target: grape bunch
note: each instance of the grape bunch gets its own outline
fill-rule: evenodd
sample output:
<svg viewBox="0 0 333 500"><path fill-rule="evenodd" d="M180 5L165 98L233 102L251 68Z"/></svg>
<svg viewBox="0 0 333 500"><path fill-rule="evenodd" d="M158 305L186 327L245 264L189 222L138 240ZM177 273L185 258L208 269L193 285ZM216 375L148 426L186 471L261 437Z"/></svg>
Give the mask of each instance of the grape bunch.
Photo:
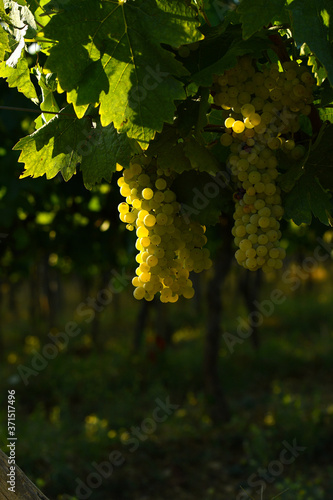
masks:
<svg viewBox="0 0 333 500"><path fill-rule="evenodd" d="M281 191L276 182L279 176L276 152L280 149L295 159L300 159L304 153L304 147L295 144L294 135L300 128L299 116L311 113L312 91L314 80L306 67L300 66L294 61L284 62L281 67L277 64L258 68L249 56L240 58L237 66L214 78L213 92L214 96L214 104L222 109L225 130L220 139L222 145L230 148L230 155L227 163L236 185L233 235L235 243L238 248L235 255L237 262L244 267L254 271L261 268L266 272L281 268L285 252L280 246L281 231L279 221L284 214L281 198Z"/></svg>
<svg viewBox="0 0 333 500"><path fill-rule="evenodd" d="M160 293L161 302L176 302L180 296L190 299L194 296L194 290L189 275L191 271L198 273L211 267L212 263L208 250L203 248L207 241L205 234L205 227L196 222L189 222L184 220L180 213L181 206L176 200L176 194L169 188L172 181L169 171L164 171L158 167L155 159L141 155L133 158L128 169L123 169L123 175L117 180L121 195L127 200L119 204L118 208L120 220L126 223L126 228L131 231L136 231L137 240L136 245L138 252L136 259L138 266L132 282L135 288L133 294L136 299L152 301L156 293Z"/></svg>

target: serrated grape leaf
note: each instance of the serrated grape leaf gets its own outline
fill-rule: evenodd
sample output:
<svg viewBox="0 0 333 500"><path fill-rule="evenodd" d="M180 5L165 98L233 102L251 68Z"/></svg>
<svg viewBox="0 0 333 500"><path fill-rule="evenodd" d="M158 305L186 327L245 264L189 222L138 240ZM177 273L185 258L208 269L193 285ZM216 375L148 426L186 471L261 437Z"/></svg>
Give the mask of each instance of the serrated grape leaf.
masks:
<svg viewBox="0 0 333 500"><path fill-rule="evenodd" d="M250 38L255 33L260 30L265 26L274 21L276 16L280 16L285 4L285 0L242 0L237 10L240 14L240 18L242 23L243 40Z"/></svg>
<svg viewBox="0 0 333 500"><path fill-rule="evenodd" d="M333 44L329 37L329 26L327 26L327 18L324 13L327 13L331 23L333 18L333 6L331 0L295 0L287 6L292 15L292 27L294 37L297 43L301 44L306 43L315 54L326 70L331 85L333 85Z"/></svg>
<svg viewBox="0 0 333 500"><path fill-rule="evenodd" d="M332 211L333 207L330 194L322 188L317 178L313 175L311 173L305 172L305 174L300 178L291 192L284 199L285 219L291 219L298 225L303 223L310 224L312 220L312 215L318 218L324 225L329 225L329 222L327 212L330 213Z"/></svg>
<svg viewBox="0 0 333 500"><path fill-rule="evenodd" d="M328 121L332 123L333 123L333 108L327 107L325 108L319 108L318 110L320 118L323 121Z"/></svg>
<svg viewBox="0 0 333 500"><path fill-rule="evenodd" d="M37 96L34 85L32 83L30 77L30 72L27 60L25 56L24 48L23 49L17 62L14 66L8 65L9 60L0 63L0 77L7 79L8 84L10 88L17 87L18 91L23 93L26 97L34 101L38 101Z"/></svg>
<svg viewBox="0 0 333 500"><path fill-rule="evenodd" d="M183 84L176 78L185 75L186 71L181 63L175 59L174 54L162 47L161 43L177 47L183 44L195 42L203 37L197 29L199 23L195 11L181 0L128 0L127 2L111 0L72 0L69 4L65 5L62 12L56 13L44 28L45 37L58 43L50 49L50 54L45 66L58 75L61 88L70 93L70 99L79 117L84 113L86 104L100 102L101 124L105 126L112 122L119 131L126 132L128 136L137 139L145 149L157 131L161 131L164 123L172 123L175 110L175 100L185 98Z"/></svg>
<svg viewBox="0 0 333 500"><path fill-rule="evenodd" d="M266 38L255 38L246 41L239 39L239 34L238 30L234 29L228 31L213 43L202 44L200 58L203 63L203 67L192 76L193 81L203 86L211 86L213 81L213 74L222 74L228 69L234 67L237 63L238 56L255 53L257 54L270 47L270 41Z"/></svg>
<svg viewBox="0 0 333 500"><path fill-rule="evenodd" d="M82 172L84 184L89 189L103 179L110 181L113 173L116 169L116 162L120 163L127 167L131 156L131 148L130 141L125 134L119 134L111 123L103 128L98 120L94 127L88 118L79 119L75 116L73 108L70 106L64 109L66 113L73 114L73 118L64 115L64 110L41 128L29 136L22 139L14 146L14 150L22 150L18 161L25 163L25 169L21 177L38 177L44 175L49 179L53 178L60 172L65 180L69 180L76 172L78 166Z"/></svg>

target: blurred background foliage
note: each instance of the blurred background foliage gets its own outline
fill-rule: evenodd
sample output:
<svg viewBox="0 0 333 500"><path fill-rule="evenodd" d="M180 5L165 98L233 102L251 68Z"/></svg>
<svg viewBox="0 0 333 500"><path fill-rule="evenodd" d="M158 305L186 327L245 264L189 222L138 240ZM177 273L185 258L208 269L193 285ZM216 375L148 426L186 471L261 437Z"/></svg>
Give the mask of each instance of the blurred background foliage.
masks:
<svg viewBox="0 0 333 500"><path fill-rule="evenodd" d="M135 500L252 499L326 499L333 488L333 411L332 388L333 366L333 308L331 259L310 269L304 267L305 259L312 256L319 236L330 245L333 231L318 224L308 228L284 222L284 245L287 251L286 267L277 274L252 282L233 262L223 280L218 319L224 331L236 336L240 318L248 318L253 300L266 301L275 287L287 298L268 315L253 336L235 345L232 354L222 336L218 349L217 381L228 405L229 419L214 407L214 394L206 390L208 330L212 311L209 295L216 283L213 270L195 278L196 294L195 299L174 304L140 304L133 298L130 278L135 268L134 236L118 223L117 206L121 200L115 181L86 191L79 174L66 184L62 179L18 179L23 167L17 163L18 153L11 150L19 137L33 131L30 113L0 111L0 234L0 348L1 364L0 393L4 395L14 387L17 398L17 463L50 499L65 500L75 499L76 477L84 481L93 469L92 462L104 462L113 450L120 450L126 461L90 493L91 500L128 499ZM68 321L76 321L82 329L38 375L30 377L26 386L19 375L18 365L31 366L32 358L50 341L48 335L63 331ZM180 406L153 433L145 435L136 451L131 453L125 442L132 434L131 426L138 426L154 412L157 397ZM109 303L85 321L77 314L79 305L97 297L100 290L112 283L117 291ZM295 439L305 450L278 475L267 474L268 464L278 459L285 440L291 444ZM0 104L24 106L26 100L0 81ZM220 259L221 225L208 229L209 245L216 263ZM0 408L0 438L2 447L7 437L5 395ZM264 491L247 483L250 475L266 477ZM287 271L297 284L297 288L281 277Z"/></svg>

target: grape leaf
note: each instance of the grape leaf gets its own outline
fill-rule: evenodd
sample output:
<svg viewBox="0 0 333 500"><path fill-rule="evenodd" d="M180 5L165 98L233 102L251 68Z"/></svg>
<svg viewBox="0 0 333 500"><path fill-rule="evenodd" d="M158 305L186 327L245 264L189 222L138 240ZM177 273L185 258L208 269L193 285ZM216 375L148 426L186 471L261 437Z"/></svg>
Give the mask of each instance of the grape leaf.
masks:
<svg viewBox="0 0 333 500"><path fill-rule="evenodd" d="M204 145L200 144L195 138L185 141L184 146L184 152L186 156L190 161L192 168L201 172L216 173L219 169L219 164L217 160Z"/></svg>
<svg viewBox="0 0 333 500"><path fill-rule="evenodd" d="M26 97L35 101L38 101L37 96L34 85L32 83L30 77L30 72L27 60L25 56L24 49L23 49L17 62L14 66L10 65L10 58L6 61L0 62L0 77L6 78L8 83L9 87L17 87L18 91L23 93Z"/></svg>
<svg viewBox="0 0 333 500"><path fill-rule="evenodd" d="M188 170L191 170L191 164L189 160L185 155L184 148L182 143L175 143L168 148L160 151L158 155L158 163L160 167L165 170L169 170L172 166L172 170L180 174L181 173Z"/></svg>
<svg viewBox="0 0 333 500"><path fill-rule="evenodd" d="M27 4L30 10L30 11L34 13L40 6L38 0L24 0L24 3Z"/></svg>
<svg viewBox="0 0 333 500"><path fill-rule="evenodd" d="M95 184L100 182L104 178L109 182L118 162L127 167L131 156L131 148L130 141L125 134L118 134L112 123L103 128L98 120L94 127L87 117L79 119L75 116L73 108L70 106L64 109L69 115L73 113L73 118L69 117L62 112L32 134L22 139L14 146L14 150L22 150L18 161L25 163L25 170L21 176L23 178L28 176L37 177L44 175L49 179L54 177L60 172L65 180L69 180L76 172L78 166L82 172L84 184L89 189Z"/></svg>
<svg viewBox="0 0 333 500"><path fill-rule="evenodd" d="M157 134L156 139L149 145L148 153L150 156L154 156L158 158L158 166L164 170L169 170L172 166L172 170L180 174L185 171L191 169L191 164L184 151L183 140L174 128L166 125L161 134Z"/></svg>
<svg viewBox="0 0 333 500"><path fill-rule="evenodd" d="M53 16L44 29L45 36L52 41L58 41L50 50L50 55L47 60L46 67L58 75L60 85L68 94L68 100L72 102L79 119L83 115L88 104L100 102L101 124L105 126L112 122L118 130L139 141L145 149L157 131L161 131L164 122L172 123L175 109L174 100L185 98L183 83L176 78L185 75L187 72L171 51L162 48L161 43L177 47L183 44L195 42L203 37L197 29L199 23L195 11L180 0L135 0L122 1L108 0L74 0L68 4L64 5L62 11Z"/></svg>
<svg viewBox="0 0 333 500"><path fill-rule="evenodd" d="M321 107L324 107L332 103L333 103L333 89L329 84L328 80L326 79L323 83L321 87L322 89L320 96L320 103Z"/></svg>
<svg viewBox="0 0 333 500"><path fill-rule="evenodd" d="M333 125L325 127L310 152L306 165L306 169L310 171L312 174L317 176L322 186L326 189L333 190Z"/></svg>
<svg viewBox="0 0 333 500"><path fill-rule="evenodd" d="M297 161L293 160L286 155L282 152L280 152L278 157L279 159L279 164L284 166L286 169L286 171L280 175L277 180L278 184L284 192L290 192L297 182L304 173L304 160Z"/></svg>
<svg viewBox="0 0 333 500"><path fill-rule="evenodd" d="M329 17L332 22L333 14L332 2L329 0L295 0L286 7L291 11L292 17L292 22L293 34L296 42L302 44L305 42L314 53L325 68L331 84L333 86L333 44L329 37ZM328 16L325 16L325 11Z"/></svg>
<svg viewBox="0 0 333 500"><path fill-rule="evenodd" d="M246 40L252 36L252 35L266 26L274 20L276 16L280 16L285 4L285 0L242 0L238 8L242 25L243 38Z"/></svg>
<svg viewBox="0 0 333 500"><path fill-rule="evenodd" d="M42 73L38 68L36 74L38 81L42 94L42 101L39 108L43 111L59 112L59 107L56 100L54 95L54 91L56 87L54 79L54 75L50 74L46 75ZM46 123L52 119L53 115L46 113L41 115L42 119L42 126L46 121Z"/></svg>
<svg viewBox="0 0 333 500"><path fill-rule="evenodd" d="M7 23L7 24L11 22L10 17L7 13L6 15L5 7L3 1L4 0L0 0L0 15L1 21Z"/></svg>
<svg viewBox="0 0 333 500"><path fill-rule="evenodd" d="M324 67L316 56L316 55L312 53L309 47L305 44L304 45L301 52L301 53L304 52L307 56L308 54L308 64L311 68L311 70L313 74L317 81L317 85L320 86L322 85L324 81L326 81L328 76L325 67Z"/></svg>
<svg viewBox="0 0 333 500"><path fill-rule="evenodd" d="M185 221L193 220L205 225L214 225L218 222L221 212L227 211L230 203L230 192L226 190L226 184L224 175L220 172L215 177L205 172L196 172L192 170L189 172L184 172L176 178L172 185L172 189L176 193L177 199L181 204L181 213Z"/></svg>
<svg viewBox="0 0 333 500"><path fill-rule="evenodd" d="M219 169L219 162L207 148L204 144L200 144L194 137L189 137L184 140L179 135L175 129L165 125L163 132L159 134L150 146L147 153L152 156L157 156L159 167L165 170L171 169L179 174L185 171L194 170L201 172L205 172L216 173Z"/></svg>
<svg viewBox="0 0 333 500"><path fill-rule="evenodd" d="M318 110L320 118L323 121L331 121L329 122L333 123L333 108L329 107L325 107L327 108L319 108Z"/></svg>
<svg viewBox="0 0 333 500"><path fill-rule="evenodd" d="M20 5L14 1L10 1L8 6L11 10L10 11L10 22L15 28L13 33L17 41L25 37L29 38L33 38L37 31L37 27L34 16L30 10L26 5Z"/></svg>
<svg viewBox="0 0 333 500"><path fill-rule="evenodd" d="M291 219L298 225L303 223L310 224L312 220L312 215L318 218L324 225L329 225L328 213L332 211L333 207L330 194L322 188L318 180L314 175L308 172L306 172L299 180L292 191L284 199L285 219Z"/></svg>
<svg viewBox="0 0 333 500"><path fill-rule="evenodd" d="M8 36L6 32L2 26L0 24L0 61L3 61L5 57L5 53L10 50L9 47Z"/></svg>
<svg viewBox="0 0 333 500"><path fill-rule="evenodd" d="M235 66L237 62L238 57L246 54L257 53L261 53L264 49L269 47L270 43L268 39L263 37L254 38L246 41L239 39L239 34L234 28L230 33L230 30L221 36L217 44L216 39L212 47L212 43L202 44L202 47L200 56L201 61L204 61L204 67L202 68L192 76L193 81L203 86L211 86L213 81L213 74L223 74L226 70ZM232 37L232 32L234 31L235 38Z"/></svg>

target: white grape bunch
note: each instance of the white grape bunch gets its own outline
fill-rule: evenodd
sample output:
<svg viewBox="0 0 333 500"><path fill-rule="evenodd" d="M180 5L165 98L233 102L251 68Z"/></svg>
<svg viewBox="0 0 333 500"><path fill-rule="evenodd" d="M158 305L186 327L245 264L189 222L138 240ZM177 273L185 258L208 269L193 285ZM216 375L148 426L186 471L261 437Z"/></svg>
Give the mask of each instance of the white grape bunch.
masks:
<svg viewBox="0 0 333 500"><path fill-rule="evenodd" d="M222 145L230 148L230 155L227 162L236 185L233 235L235 244L238 248L235 254L237 262L244 267L254 271L262 268L265 272L282 268L285 251L280 245L281 234L279 221L284 214L280 189L276 182L279 176L276 152L281 149L295 159L300 159L304 153L304 147L295 144L294 135L300 128L299 118L301 114L309 115L311 111L312 93L314 79L304 66L300 66L294 61L284 62L281 67L277 63L258 69L250 57L246 56L239 59L237 66L214 78L214 104L221 108L225 118L224 124L225 130L220 139Z"/></svg>
<svg viewBox="0 0 333 500"><path fill-rule="evenodd" d="M118 208L120 220L125 223L128 230L135 231L137 236L136 247L138 251L136 258L138 265L132 283L135 288L133 294L136 299L151 301L158 292L162 302L175 302L182 296L189 299L194 296L193 284L189 277L191 271L198 273L211 267L212 263L207 249L203 248L207 241L205 234L205 227L196 222L189 222L180 215L180 205L176 200L176 195L169 187L172 180L169 175L158 167L155 159L141 155L133 158L129 168L123 170L123 175L117 180L121 195L127 200L119 204ZM122 166L117 169L122 171Z"/></svg>

